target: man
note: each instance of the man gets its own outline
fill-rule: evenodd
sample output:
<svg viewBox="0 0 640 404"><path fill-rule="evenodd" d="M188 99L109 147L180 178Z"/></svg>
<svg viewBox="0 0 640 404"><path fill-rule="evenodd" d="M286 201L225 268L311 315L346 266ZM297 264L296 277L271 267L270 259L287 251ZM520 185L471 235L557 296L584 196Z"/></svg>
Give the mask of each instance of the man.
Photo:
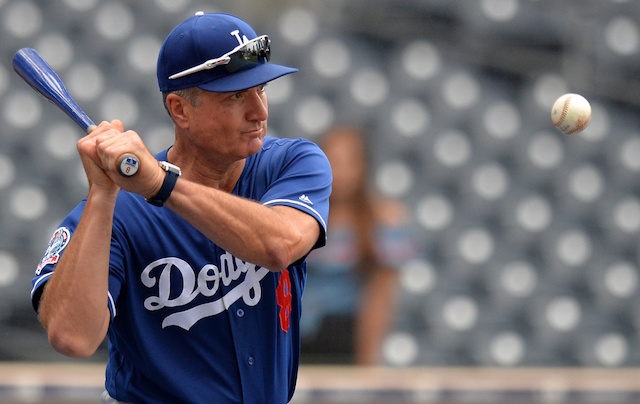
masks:
<svg viewBox="0 0 640 404"><path fill-rule="evenodd" d="M298 370L300 305L306 277L305 256L313 249L325 245L331 177L329 161L316 145L303 139L277 139L265 136L268 114L265 83L297 70L268 63L271 44L266 36L258 37L249 25L233 15L198 13L177 26L166 39L158 55L158 82L175 127L175 144L153 157L135 132L125 131L122 121L103 122L77 144L89 184L89 194L57 228L33 279L32 301L55 349L74 358L91 356L107 335L110 347L103 402L283 403L292 399ZM139 161L137 174L127 177L117 171L119 159L132 153Z"/></svg>

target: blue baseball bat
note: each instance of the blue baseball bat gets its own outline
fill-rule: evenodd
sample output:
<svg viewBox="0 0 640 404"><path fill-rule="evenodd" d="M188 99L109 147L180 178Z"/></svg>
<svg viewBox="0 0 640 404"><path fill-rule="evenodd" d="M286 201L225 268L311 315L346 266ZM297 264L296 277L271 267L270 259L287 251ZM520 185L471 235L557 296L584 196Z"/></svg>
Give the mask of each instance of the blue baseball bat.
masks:
<svg viewBox="0 0 640 404"><path fill-rule="evenodd" d="M29 48L22 48L16 52L13 58L13 68L20 77L36 91L64 112L86 132L89 133L96 125L75 101L64 85L62 80L44 59L39 55L35 49ZM131 154L125 154L119 158L119 167L121 175L132 176L137 172L139 167L139 161L135 155Z"/></svg>

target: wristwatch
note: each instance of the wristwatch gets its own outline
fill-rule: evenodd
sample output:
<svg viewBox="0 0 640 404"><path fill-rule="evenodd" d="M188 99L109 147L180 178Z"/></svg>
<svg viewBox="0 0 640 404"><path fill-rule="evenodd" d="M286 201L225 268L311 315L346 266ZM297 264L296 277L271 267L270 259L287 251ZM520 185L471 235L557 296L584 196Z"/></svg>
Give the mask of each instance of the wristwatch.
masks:
<svg viewBox="0 0 640 404"><path fill-rule="evenodd" d="M165 161L159 161L159 166L166 172L166 176L160 189L156 195L148 199L146 201L155 206L161 207L164 203L169 197L174 188L178 178L181 174L181 169L177 166L172 164Z"/></svg>

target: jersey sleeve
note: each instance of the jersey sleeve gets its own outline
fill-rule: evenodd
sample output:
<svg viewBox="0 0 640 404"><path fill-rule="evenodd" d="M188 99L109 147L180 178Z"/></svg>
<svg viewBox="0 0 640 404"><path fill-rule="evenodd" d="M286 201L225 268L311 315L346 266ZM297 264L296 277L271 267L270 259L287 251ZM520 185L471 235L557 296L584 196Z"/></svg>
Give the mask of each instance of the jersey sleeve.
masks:
<svg viewBox="0 0 640 404"><path fill-rule="evenodd" d="M44 286L53 274L54 269L61 258L77 226L85 204L84 200L72 210L66 218L61 222L59 226L53 233L47 246L43 256L38 265L32 280L31 299L33 308L38 312L40 300Z"/></svg>
<svg viewBox="0 0 640 404"><path fill-rule="evenodd" d="M264 193L260 198L260 202L267 206L283 205L292 207L303 211L313 216L321 226L322 233L314 248L324 246L326 242L326 234L329 209L329 197L331 193L332 173L330 164L323 151L315 143L302 139L296 139L286 147L279 148L272 156L272 162L276 163L270 171L273 177Z"/></svg>
<svg viewBox="0 0 640 404"><path fill-rule="evenodd" d="M64 253L79 223L86 201L83 201L73 209L53 233L42 258L37 267L32 281L31 298L32 305L35 311L38 312L40 301L44 287L53 274L56 267ZM123 277L122 270L117 271L117 268L122 268L123 254L118 244L112 236L111 246L109 280L108 306L111 313L112 319L115 315L115 301L119 292ZM118 228L114 226L114 234L117 234Z"/></svg>

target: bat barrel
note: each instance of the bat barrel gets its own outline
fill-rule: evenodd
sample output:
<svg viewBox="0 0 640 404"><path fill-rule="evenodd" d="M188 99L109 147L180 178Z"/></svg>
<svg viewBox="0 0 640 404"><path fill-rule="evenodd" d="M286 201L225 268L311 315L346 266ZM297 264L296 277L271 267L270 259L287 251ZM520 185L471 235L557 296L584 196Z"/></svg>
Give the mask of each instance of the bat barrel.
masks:
<svg viewBox="0 0 640 404"><path fill-rule="evenodd" d="M55 72L37 52L31 48L22 48L16 52L13 58L13 67L17 74L35 90L61 109L85 131L94 123L71 96L60 78Z"/></svg>
<svg viewBox="0 0 640 404"><path fill-rule="evenodd" d="M95 124L75 101L71 96L58 75L34 49L30 48L22 48L15 53L13 60L13 67L17 74L34 89L59 108L64 112L82 128L87 133ZM132 176L138 171L139 165L139 161L135 155L131 154L125 154L122 158L118 168L121 174L125 176Z"/></svg>

